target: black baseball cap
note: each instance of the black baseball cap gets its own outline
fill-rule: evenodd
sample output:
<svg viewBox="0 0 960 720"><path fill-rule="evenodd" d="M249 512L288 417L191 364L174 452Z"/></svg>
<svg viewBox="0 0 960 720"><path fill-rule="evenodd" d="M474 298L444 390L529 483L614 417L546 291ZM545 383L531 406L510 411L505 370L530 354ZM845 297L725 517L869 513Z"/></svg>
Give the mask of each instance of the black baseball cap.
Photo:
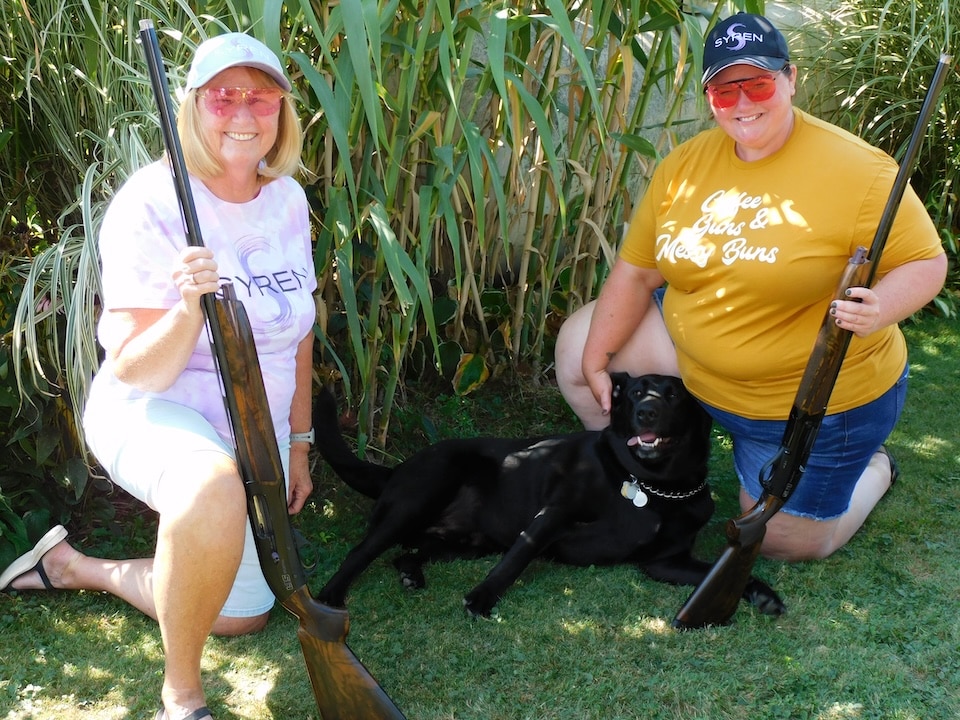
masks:
<svg viewBox="0 0 960 720"><path fill-rule="evenodd" d="M703 58L704 73L702 79L702 85L706 83L722 70L737 64L746 64L773 71L780 71L789 61L789 51L785 38L768 19L762 16L741 12L717 24L708 34L705 42Z"/></svg>

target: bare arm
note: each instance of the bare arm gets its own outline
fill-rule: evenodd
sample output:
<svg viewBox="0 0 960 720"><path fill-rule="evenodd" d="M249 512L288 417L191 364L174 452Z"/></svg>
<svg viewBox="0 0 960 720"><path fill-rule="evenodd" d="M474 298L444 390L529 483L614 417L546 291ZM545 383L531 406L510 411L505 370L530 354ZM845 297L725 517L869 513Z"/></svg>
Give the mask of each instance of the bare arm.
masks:
<svg viewBox="0 0 960 720"><path fill-rule="evenodd" d="M610 361L636 331L648 308L653 290L663 284L664 279L657 269L642 268L618 259L614 265L599 295L584 348L582 366L584 376L604 414L610 411L611 382L607 369Z"/></svg>
<svg viewBox="0 0 960 720"><path fill-rule="evenodd" d="M920 309L936 296L944 284L947 268L946 254L931 259L914 261L892 269L871 289L860 287L851 288L849 292L851 300L834 302L831 310L839 326L851 331L862 338L878 330L901 321Z"/></svg>
<svg viewBox="0 0 960 720"><path fill-rule="evenodd" d="M216 264L209 249L202 247L189 247L181 253L179 266L173 270L173 278L182 298L170 309L132 308L110 310L105 317L101 334L107 355L113 366L113 371L120 380L143 391L161 392L169 388L184 370L205 324L200 299L203 294L216 291L220 285Z"/></svg>
<svg viewBox="0 0 960 720"><path fill-rule="evenodd" d="M291 432L307 432L311 427L313 368L313 346L314 336L312 330L299 343L296 356L296 384L290 414ZM313 489L313 485L309 470L308 454L310 445L302 442L292 442L290 450L290 470L288 498L288 511L293 515L301 510Z"/></svg>

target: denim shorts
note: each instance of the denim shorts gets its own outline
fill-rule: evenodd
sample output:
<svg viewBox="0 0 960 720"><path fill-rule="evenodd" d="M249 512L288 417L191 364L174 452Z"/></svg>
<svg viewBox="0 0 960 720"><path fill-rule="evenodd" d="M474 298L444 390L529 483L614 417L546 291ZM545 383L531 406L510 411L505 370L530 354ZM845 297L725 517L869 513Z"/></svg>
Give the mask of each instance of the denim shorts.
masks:
<svg viewBox="0 0 960 720"><path fill-rule="evenodd" d="M83 421L87 443L113 482L158 512L164 512L164 497L171 493L190 492L178 480L176 473L166 472L171 461L184 462L183 458L192 454L217 453L234 458L234 448L223 441L205 418L191 408L165 400L150 397L134 399L102 401L93 396L86 406ZM247 522L241 563L231 591L220 614L226 617L252 617L270 611L275 599L262 573L251 529ZM288 472L289 443L283 443L279 448L285 476Z"/></svg>
<svg viewBox="0 0 960 720"><path fill-rule="evenodd" d="M900 416L906 396L909 368L907 367L897 382L879 398L863 406L839 413L825 416L804 472L781 511L792 515L820 520L834 519L846 513L855 486L873 455L886 440ZM762 492L760 478L764 465L776 455L781 446L787 422L747 419L701 403L717 423L732 437L735 469L742 487L756 501Z"/></svg>
<svg viewBox="0 0 960 720"><path fill-rule="evenodd" d="M665 295L666 289L665 285L657 288L652 292L652 297L662 316L663 310L663 306Z"/></svg>

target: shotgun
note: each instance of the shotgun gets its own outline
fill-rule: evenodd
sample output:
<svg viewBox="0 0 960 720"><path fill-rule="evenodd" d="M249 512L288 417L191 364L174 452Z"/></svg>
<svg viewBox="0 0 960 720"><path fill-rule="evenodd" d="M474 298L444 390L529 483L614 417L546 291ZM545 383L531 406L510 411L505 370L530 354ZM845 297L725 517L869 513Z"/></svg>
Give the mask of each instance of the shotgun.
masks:
<svg viewBox="0 0 960 720"><path fill-rule="evenodd" d="M738 517L728 521L725 529L728 545L706 576L694 590L673 621L674 628L689 629L727 623L734 613L751 575L769 519L779 511L789 498L804 473L806 463L826 412L827 405L852 336L850 331L840 329L833 320L828 306L791 410L780 447L774 457L761 470L762 493L755 505ZM942 54L922 106L869 250L860 246L848 262L833 298L840 301L849 287L868 287L872 284L881 255L915 163L917 154L951 61L950 55Z"/></svg>
<svg viewBox="0 0 960 720"><path fill-rule="evenodd" d="M201 300L215 363L221 380L226 410L231 423L238 467L246 491L248 513L264 578L282 606L300 620L297 634L322 720L402 720L406 719L345 642L350 623L346 610L325 605L312 598L299 557L287 509L286 492L283 470L249 319L231 284L225 282L222 286L222 299L206 293ZM157 37L151 20L140 21L140 36L159 113L188 244L195 246L204 245L175 122Z"/></svg>

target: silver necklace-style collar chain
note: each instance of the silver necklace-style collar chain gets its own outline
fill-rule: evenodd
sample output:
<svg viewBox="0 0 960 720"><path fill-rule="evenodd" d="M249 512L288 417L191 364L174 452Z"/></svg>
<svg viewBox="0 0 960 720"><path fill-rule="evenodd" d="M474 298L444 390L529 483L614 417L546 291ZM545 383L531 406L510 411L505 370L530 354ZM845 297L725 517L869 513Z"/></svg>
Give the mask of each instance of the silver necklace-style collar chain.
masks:
<svg viewBox="0 0 960 720"><path fill-rule="evenodd" d="M702 482L698 487L692 490L683 492L674 492L664 491L645 485L638 480L634 475L630 475L630 481L624 481L621 490L621 495L632 502L637 507L644 507L647 503L649 499L648 495L653 495L667 499L674 499L678 500L692 497L703 490L708 485L706 481Z"/></svg>

